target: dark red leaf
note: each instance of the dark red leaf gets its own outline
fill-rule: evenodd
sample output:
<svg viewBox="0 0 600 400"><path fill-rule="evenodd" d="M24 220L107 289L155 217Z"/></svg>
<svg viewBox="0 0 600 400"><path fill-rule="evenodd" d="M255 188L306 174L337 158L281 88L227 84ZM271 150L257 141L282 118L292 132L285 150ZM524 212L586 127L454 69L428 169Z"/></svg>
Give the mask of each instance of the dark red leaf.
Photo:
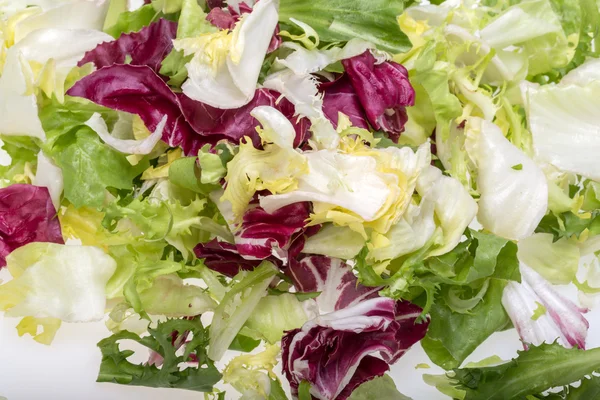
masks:
<svg viewBox="0 0 600 400"><path fill-rule="evenodd" d="M346 400L354 389L364 382L384 374L389 368L388 363L393 363L414 344L424 337L429 323L415 324L421 309L407 302L397 302L392 299L380 297L364 301L343 310L323 315L304 324L302 328L287 332L282 339L282 357L283 371L290 384L293 394L297 396L299 384L306 379L311 385L311 390L316 398L331 400ZM377 358L373 355L380 355L384 360Z"/></svg>
<svg viewBox="0 0 600 400"><path fill-rule="evenodd" d="M177 96L161 78L148 66L122 65L115 64L98 70L78 81L66 94L73 96L82 97L106 107L139 115L149 130L154 131L161 120L166 115L167 121L163 134L163 141L174 147L178 146L182 147L186 155L196 155L199 149L206 143L215 144L220 138L200 135L194 131L183 116Z"/></svg>
<svg viewBox="0 0 600 400"><path fill-rule="evenodd" d="M15 184L0 190L0 267L6 266L6 257L14 250L32 242L48 242L64 244L59 221L47 188L21 184Z"/></svg>
<svg viewBox="0 0 600 400"><path fill-rule="evenodd" d="M143 28L138 32L123 34L116 40L100 44L94 49L86 53L77 66L81 66L89 62L94 63L97 69L115 64L125 64L127 56L131 57L129 64L134 65L146 65L158 72L165 57L169 54L173 47L172 40L176 37L177 23L164 19L160 19L156 22Z"/></svg>
<svg viewBox="0 0 600 400"><path fill-rule="evenodd" d="M401 65L394 62L386 61L380 64L376 64L376 60L369 50L362 54L342 61L344 68L365 111L369 122L373 128L377 130L381 129L388 133L389 137L396 142L403 131L407 118L405 107L414 105L415 97L415 92L409 81L407 70Z"/></svg>
<svg viewBox="0 0 600 400"><path fill-rule="evenodd" d="M250 137L255 147L259 147L261 140L255 128L260 124L250 113L256 106L271 106L282 112L293 124L296 131L296 138L294 144L297 147L309 138L309 123L306 118L302 118L298 121L294 118L295 108L288 100L282 99L277 103L280 93L267 89L257 89L253 99L246 105L238 109L219 109L191 99L183 94L179 96L180 102L184 116L194 130L205 136L217 137L221 139L227 139L237 144L245 135Z"/></svg>
<svg viewBox="0 0 600 400"><path fill-rule="evenodd" d="M323 110L328 119L337 127L338 119L338 112L341 112L349 117L353 125L360 128L369 129L369 127L363 107L356 92L347 75L344 74L333 82L325 82L320 85L320 90L324 93L323 104Z"/></svg>

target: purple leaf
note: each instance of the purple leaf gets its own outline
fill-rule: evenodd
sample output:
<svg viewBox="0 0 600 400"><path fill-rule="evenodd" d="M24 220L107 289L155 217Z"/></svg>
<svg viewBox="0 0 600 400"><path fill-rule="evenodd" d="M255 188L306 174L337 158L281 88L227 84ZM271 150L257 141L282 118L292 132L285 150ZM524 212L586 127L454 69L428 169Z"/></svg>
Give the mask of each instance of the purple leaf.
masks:
<svg viewBox="0 0 600 400"><path fill-rule="evenodd" d="M224 0L207 0L207 5L210 9L219 8L223 7L225 2Z"/></svg>
<svg viewBox="0 0 600 400"><path fill-rule="evenodd" d="M167 120L162 139L171 146L178 146L182 147L186 155L196 155L199 149L206 143L215 143L221 138L202 136L195 132L182 114L177 96L159 76L149 66L120 65L116 64L98 70L78 81L66 94L73 96L82 97L106 107L139 115L148 129L153 132L166 114Z"/></svg>
<svg viewBox="0 0 600 400"><path fill-rule="evenodd" d="M331 400L346 400L355 388L366 381L382 375L389 369L388 363L393 363L426 334L428 323L415 324L422 309L407 302L397 302L388 298L374 298L357 304L351 307L318 317L304 324L302 328L287 332L282 341L282 355L283 371L289 382L294 395L298 394L298 386L304 379L311 384L311 394L318 399ZM379 354L383 359L374 357Z"/></svg>
<svg viewBox="0 0 600 400"><path fill-rule="evenodd" d="M337 127L338 119L338 112L341 112L348 116L353 125L360 128L369 129L365 113L358 96L347 75L343 75L334 81L322 83L319 89L324 93L323 104L323 110L328 119Z"/></svg>
<svg viewBox="0 0 600 400"><path fill-rule="evenodd" d="M359 284L357 278L352 272L352 268L340 259L317 255L303 257L300 261L293 260L285 271L290 278L299 292L321 292L316 300L321 312L330 312L352 306L364 300L378 296L379 287L369 287Z"/></svg>
<svg viewBox="0 0 600 400"><path fill-rule="evenodd" d="M21 184L16 184L0 189L0 267L6 266L5 258L14 250L32 242L48 242L64 244L59 221L47 188Z"/></svg>
<svg viewBox="0 0 600 400"><path fill-rule="evenodd" d="M375 57L368 51L362 54L342 61L345 70L358 96L372 127L377 130L381 129L388 133L389 137L396 142L403 131L407 118L405 107L414 105L415 92L409 81L407 70L401 65L394 62L386 61L377 65Z"/></svg>
<svg viewBox="0 0 600 400"><path fill-rule="evenodd" d="M237 250L243 258L261 260L273 256L286 263L288 259L288 250L295 234L302 232L310 212L310 204L306 202L293 204L283 207L271 214L258 207L249 210L244 214L241 226L235 233L235 241Z"/></svg>
<svg viewBox="0 0 600 400"><path fill-rule="evenodd" d="M157 21L143 28L138 32L123 34L116 40L100 44L94 49L86 53L77 66L81 66L89 62L93 62L98 69L115 64L125 64L127 56L131 57L129 64L134 65L146 65L158 72L162 62L173 48L172 40L176 37L177 23L163 19Z"/></svg>
<svg viewBox="0 0 600 400"><path fill-rule="evenodd" d="M234 17L230 12L221 8L212 8L206 17L206 20L216 27L220 29L224 29L233 30L236 22L239 18Z"/></svg>
<svg viewBox="0 0 600 400"><path fill-rule="evenodd" d="M252 270L260 264L261 260L247 260L240 256L235 246L229 243L223 242L214 239L207 243L200 243L194 248L194 252L198 258L204 259L205 265L209 268L224 275L231 277L235 276L240 270Z"/></svg>
<svg viewBox="0 0 600 400"><path fill-rule="evenodd" d="M295 148L307 140L310 134L308 130L309 122L305 117L297 121L294 117L295 107L283 97L278 103L279 93L268 89L257 89L254 97L249 103L238 109L219 109L191 99L181 93L179 98L183 113L193 129L203 135L217 137L221 139L227 139L237 144L245 135L250 137L255 147L260 147L261 140L255 128L261 124L249 114L255 107L264 105L274 107L280 111L293 122L296 131Z"/></svg>

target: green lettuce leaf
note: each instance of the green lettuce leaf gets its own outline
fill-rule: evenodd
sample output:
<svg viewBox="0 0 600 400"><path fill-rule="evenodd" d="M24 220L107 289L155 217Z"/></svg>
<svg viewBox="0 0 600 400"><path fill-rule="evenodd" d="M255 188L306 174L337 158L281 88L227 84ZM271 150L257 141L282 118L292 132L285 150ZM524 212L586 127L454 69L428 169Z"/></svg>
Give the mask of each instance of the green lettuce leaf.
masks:
<svg viewBox="0 0 600 400"><path fill-rule="evenodd" d="M410 47L410 42L400 29L395 18L404 11L404 1L374 0L367 2L359 0L281 0L279 10L279 20L286 30L294 31L294 27L289 20L293 18L308 24L317 32L321 40L327 42L346 41L356 37L361 38L373 43L380 49L393 53L406 52Z"/></svg>
<svg viewBox="0 0 600 400"><path fill-rule="evenodd" d="M430 309L431 321L427 335L421 342L424 349L434 363L446 369L456 368L482 343L493 333L504 329L510 326L510 321L501 303L502 292L508 280L520 281L519 262L517 255L517 247L515 243L492 234L467 230L467 239L450 252L441 256L425 260L425 266L433 275L426 275L418 278L413 285L435 284L441 294L432 300L431 289L425 291ZM455 335L448 335L448 332L462 332Z"/></svg>
<svg viewBox="0 0 600 400"><path fill-rule="evenodd" d="M401 394L397 389L393 379L388 375L383 375L383 376L375 378L364 383L354 390L348 400L411 400L410 398Z"/></svg>
<svg viewBox="0 0 600 400"><path fill-rule="evenodd" d="M2 186L13 183L23 182L25 178L27 168L31 169L37 164L37 155L39 148L31 137L25 136L21 137L13 136L2 137L2 144L1 149L10 157L10 161L4 164L8 165L0 165L0 178L6 181Z"/></svg>
<svg viewBox="0 0 600 400"><path fill-rule="evenodd" d="M160 74L169 77L168 84L171 86L179 88L187 78L188 74L186 66L191 60L194 55L185 56L182 51L178 51L173 49L161 63Z"/></svg>
<svg viewBox="0 0 600 400"><path fill-rule="evenodd" d="M284 332L292 329L299 328L309 319L303 308L302 303L293 293L285 293L280 295L270 295L262 298L246 322L243 331L247 333L252 333L253 337L264 339L269 343L273 344L281 340Z"/></svg>
<svg viewBox="0 0 600 400"><path fill-rule="evenodd" d="M553 235L549 233L537 233L520 241L518 245L518 256L521 262L532 268L552 284L569 284L575 277L579 267L580 253L579 247L575 241L562 238L557 241L553 241Z"/></svg>
<svg viewBox="0 0 600 400"><path fill-rule="evenodd" d="M559 17L555 13L549 0L533 0L518 3L507 9L498 16L480 32L482 39L498 50L511 46L521 47L529 59L529 75L535 75L547 72L555 68L565 67L570 62L569 45Z"/></svg>
<svg viewBox="0 0 600 400"><path fill-rule="evenodd" d="M456 387L466 392L465 400L498 400L524 398L528 395L535 395L553 387L570 384L583 378L600 368L600 349L581 350L575 348L567 349L554 342L554 344L543 344L538 347L532 346L528 351L520 351L518 357L506 363L491 367L455 369L453 378L456 382Z"/></svg>
<svg viewBox="0 0 600 400"><path fill-rule="evenodd" d="M198 2L198 0L179 0L181 3L181 12L179 17L176 37L179 39L198 36L205 33L216 32L218 29L211 24L206 20L206 14Z"/></svg>
<svg viewBox="0 0 600 400"><path fill-rule="evenodd" d="M481 301L467 313L461 313L453 312L443 299L438 299L430 309L431 320L426 337L421 342L423 348L433 362L445 369L456 368L482 343L493 333L509 327L511 323L501 303L502 294L506 281L495 279L491 279L487 290Z"/></svg>
<svg viewBox="0 0 600 400"><path fill-rule="evenodd" d="M591 237L600 233L600 209L585 215L577 215L570 211L557 215L553 214L549 214L544 217L536 229L536 232L549 233L553 235L554 242L562 238L580 237L584 231L588 230Z"/></svg>
<svg viewBox="0 0 600 400"><path fill-rule="evenodd" d="M142 337L127 331L122 331L98 342L98 346L102 353L102 360L97 381L159 388L172 388L183 389L201 392L211 392L214 385L221 379L221 375L206 354L206 347L208 343L208 330L204 328L199 318L191 320L183 319L160 322L155 329L148 328L149 336ZM160 368L156 365L147 363L137 364L131 363L128 359L135 351L119 349L120 340L132 340L159 354L164 359ZM179 335L189 332L193 334L193 339L185 346L185 352L181 355L176 354L177 349L172 340L174 331ZM192 353L198 361L197 366L190 366L180 371L180 364L188 361Z"/></svg>
<svg viewBox="0 0 600 400"><path fill-rule="evenodd" d="M120 13L108 14L109 19L105 20L105 26L104 31L116 39L122 34L125 33L136 32L148 25L159 17L159 15L150 4L143 6L136 10L132 11L121 11ZM116 20L112 15L117 15Z"/></svg>
<svg viewBox="0 0 600 400"><path fill-rule="evenodd" d="M133 185L133 179L142 173L148 166L148 162L141 162L134 166L129 163L124 155L102 143L97 135L89 128L82 128L53 149L51 155L58 166L62 169L64 180L64 196L76 207L86 206L99 207L104 203L106 188L111 188L131 190Z"/></svg>

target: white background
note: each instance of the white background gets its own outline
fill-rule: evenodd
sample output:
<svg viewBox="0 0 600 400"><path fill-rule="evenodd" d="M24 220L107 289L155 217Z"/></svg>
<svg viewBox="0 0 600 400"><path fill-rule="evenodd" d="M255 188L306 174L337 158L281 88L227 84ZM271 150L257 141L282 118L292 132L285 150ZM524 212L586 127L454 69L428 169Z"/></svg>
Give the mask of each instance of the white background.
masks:
<svg viewBox="0 0 600 400"><path fill-rule="evenodd" d="M15 327L19 319L3 318L0 314L0 395L10 400L132 400L140 399L149 400L167 399L172 400L203 400L203 393L169 389L153 389L95 382L100 363L101 355L95 343L110 335L103 322L83 324L74 324L64 323L58 332L53 344L49 346L38 344L28 336L18 337ZM398 388L402 393L416 400L442 400L448 398L423 382L421 375L425 373L433 374L442 373L441 369L433 366L419 345L416 345L392 367L390 375L394 378ZM476 361L495 354L506 360L515 356L521 345L515 330L493 334L467 361ZM600 310L596 309L586 315L591 324L587 344L589 348L600 346ZM240 396L234 390L229 390L227 399L236 399ZM433 367L429 369L415 369L416 364L427 363ZM573 287L560 291L576 298ZM8 274L3 270L0 277L7 278Z"/></svg>

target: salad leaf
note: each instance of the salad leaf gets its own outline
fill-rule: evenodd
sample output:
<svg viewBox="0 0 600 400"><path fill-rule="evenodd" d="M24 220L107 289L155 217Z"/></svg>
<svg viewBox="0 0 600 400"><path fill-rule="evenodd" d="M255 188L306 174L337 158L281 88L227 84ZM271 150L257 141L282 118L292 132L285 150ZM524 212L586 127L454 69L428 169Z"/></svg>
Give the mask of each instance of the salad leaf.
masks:
<svg viewBox="0 0 600 400"><path fill-rule="evenodd" d="M120 332L100 341L98 345L102 353L102 361L97 381L160 388L175 388L203 392L212 392L213 385L221 379L221 375L206 354L206 347L208 343L208 331L197 317L191 320L187 319L176 319L158 323L157 328L148 328L149 336L141 337L131 332L125 331ZM163 360L160 368L152 363L137 364L132 363L127 358L135 353L130 350L121 350L118 343L122 340L132 340L159 354ZM173 336L189 332L193 335L193 339L187 343L183 355L176 355L177 348L173 341ZM193 360L197 362L196 367L188 366L181 370L179 365Z"/></svg>
<svg viewBox="0 0 600 400"><path fill-rule="evenodd" d="M111 37L101 32L84 29L75 30L67 29L37 29L8 50L6 56L6 65L0 77L0 90L3 94L0 98L0 132L4 135L24 135L44 140L46 136L38 115L37 95L41 90L49 97L55 94L60 102L64 99L65 81L69 73L86 51L93 49L96 45ZM73 46L63 46L66 41L73 41ZM35 72L31 68L31 63L39 65ZM54 18L60 19L60 14Z"/></svg>
<svg viewBox="0 0 600 400"><path fill-rule="evenodd" d="M105 27L104 31L117 40L121 35L139 31L143 28L151 24L152 21L157 17L157 13L149 3L133 11L126 11L119 13L113 24L108 20L105 21ZM107 28L106 24L110 25Z"/></svg>
<svg viewBox="0 0 600 400"><path fill-rule="evenodd" d="M364 129L368 129L368 125L364 109L359 99L359 97L347 75L343 75L336 80L329 82L323 82L318 89L324 93L323 100L323 111L326 117L337 127L338 123L338 116L341 112L349 118L353 126Z"/></svg>
<svg viewBox="0 0 600 400"><path fill-rule="evenodd" d="M586 230L592 236L600 233L600 217L598 212L593 212L589 214L579 215L570 211L558 215L550 214L546 215L542 220L536 231L544 233L551 233L555 242L561 238L569 238L574 237L579 238Z"/></svg>
<svg viewBox="0 0 600 400"><path fill-rule="evenodd" d="M37 164L36 175L32 183L37 186L42 187L46 187L48 190L54 206L57 211L60 207L61 197L64 188L64 184L62 170L56 166L52 160L45 155L43 151L39 151L37 158Z"/></svg>
<svg viewBox="0 0 600 400"><path fill-rule="evenodd" d="M153 132L166 114L167 121L163 134L163 140L172 147L181 146L186 154L196 154L203 144L211 141L195 133L188 123L183 118L177 96L155 72L149 66L121 65L116 64L98 70L78 81L67 93L71 96L82 97L106 107L139 115L148 129Z"/></svg>
<svg viewBox="0 0 600 400"><path fill-rule="evenodd" d="M364 300L378 296L379 287L367 287L360 284L353 273L352 268L341 260L324 256L307 256L298 261L291 262L285 272L291 279L296 289L301 292L319 292L316 301L321 311L327 313L353 306Z"/></svg>
<svg viewBox="0 0 600 400"><path fill-rule="evenodd" d="M263 352L256 354L241 355L234 358L228 364L223 374L223 381L233 386L239 392L243 394L241 398L250 399L267 399L271 394L272 389L274 385L272 378L275 376L273 370L277 362L276 358L279 352L279 346L271 345L266 348Z"/></svg>
<svg viewBox="0 0 600 400"><path fill-rule="evenodd" d="M206 292L206 290L198 286L184 284L183 280L176 275L167 274L157 277L149 288L142 291L139 295L143 309L149 314L160 315L164 315L168 317L193 317L215 309L216 304ZM139 290L140 286L138 281L137 289Z"/></svg>
<svg viewBox="0 0 600 400"><path fill-rule="evenodd" d="M293 147L297 147L307 139L308 133L308 122L306 118L295 118L295 107L285 98L280 99L281 95L276 91L265 89L257 89L252 99L248 104L236 109L226 110L213 107L193 100L184 95L180 97L182 112L194 130L206 136L221 139L227 139L238 145L243 137L250 137L255 147L259 147L261 140L255 129L259 124L258 120L250 113L258 106L270 106L276 108L291 121L296 133Z"/></svg>
<svg viewBox="0 0 600 400"><path fill-rule="evenodd" d="M205 33L214 31L214 30L206 19L206 14L200 5L197 0L182 0L182 7L177 26L177 39L182 38L193 37Z"/></svg>
<svg viewBox="0 0 600 400"><path fill-rule="evenodd" d="M567 284L574 279L579 267L580 253L579 247L575 243L564 238L554 241L552 235L548 233L537 233L520 241L518 245L519 249L518 254L519 260L539 273L552 284Z"/></svg>
<svg viewBox="0 0 600 400"><path fill-rule="evenodd" d="M115 64L126 64L137 65L147 65L157 72L161 67L162 60L171 52L173 46L172 41L175 37L177 28L177 24L164 19L159 19L158 21L144 27L138 32L129 33L120 35L116 40L100 44L92 50L86 53L84 57L78 62L78 66L82 66L89 62L93 63L97 69Z"/></svg>
<svg viewBox="0 0 600 400"><path fill-rule="evenodd" d="M121 153L126 154L147 155L153 152L156 146L161 139L163 130L166 123L166 115L158 125L156 131L151 133L145 138L140 140L132 139L123 139L116 137L121 135L116 127L112 133L109 132L106 123L99 113L94 113L90 119L85 124L97 133L99 137L103 140L105 144ZM132 130L135 130L135 121L132 121Z"/></svg>
<svg viewBox="0 0 600 400"><path fill-rule="evenodd" d="M274 344L281 340L284 332L301 327L310 317L304 309L303 304L294 293L285 293L280 295L270 295L262 298L244 325L243 331L247 333L252 333L252 336L266 340L269 343Z"/></svg>
<svg viewBox="0 0 600 400"><path fill-rule="evenodd" d="M505 138L497 125L479 118L473 117L468 120L465 130L467 138L466 145L469 155L477 166L477 186L480 194L478 220L485 228L498 235L510 239L522 239L532 234L546 212L548 204L548 188L545 175L539 167L528 157ZM522 170L514 170L511 166L522 163ZM496 155L492 158L488 157L491 153Z"/></svg>
<svg viewBox="0 0 600 400"><path fill-rule="evenodd" d="M567 385L582 378L586 375L590 374L599 368L599 349L594 349L585 351L577 349L567 349L557 344L543 344L537 347L532 347L528 350L519 352L519 356L507 363L489 367L456 369L454 379L458 382L457 387L466 391L465 400L516 398L536 394L555 386Z"/></svg>
<svg viewBox="0 0 600 400"><path fill-rule="evenodd" d="M95 133L94 134L88 126L80 129L64 140L66 141L53 150L53 156L57 164L63 171L65 190L65 198L77 207L85 206L100 207L104 203L106 187L111 187L119 189L130 189L132 185L132 180L146 168L147 164L143 163L133 166L128 162L124 155L103 144Z"/></svg>
<svg viewBox="0 0 600 400"><path fill-rule="evenodd" d="M408 79L408 71L402 66L394 62L386 61L380 64L376 64L376 60L371 52L367 51L361 55L343 60L342 63L349 78L365 111L371 126L376 130L385 130L394 142L397 142L407 120L405 107L414 105L415 93Z"/></svg>
<svg viewBox="0 0 600 400"><path fill-rule="evenodd" d="M587 310L581 308L555 291L550 284L529 267L522 264L521 268L524 280L522 284L512 282L506 287L502 297L502 303L526 346L530 343L536 345L546 342L550 343L558 339L558 343L568 348L576 346L584 350L589 324L583 315ZM548 311L534 320L538 304L542 305Z"/></svg>
<svg viewBox="0 0 600 400"><path fill-rule="evenodd" d="M15 250L32 242L50 242L60 244L64 243L58 218L47 188L21 184L15 184L0 190L0 268L6 266L6 257Z"/></svg>
<svg viewBox="0 0 600 400"><path fill-rule="evenodd" d="M327 255L334 258L346 259L346 260L355 258L365 245L365 238L359 233L354 231L347 227L340 227L333 224L325 224L317 233L307 238L302 251L308 254L312 254Z"/></svg>
<svg viewBox="0 0 600 400"><path fill-rule="evenodd" d="M132 199L128 204L121 205L112 202L106 209L103 224L112 230L118 227L117 223L124 218L133 223L147 240L159 240L164 238L167 242L179 250L186 260L198 242L207 242L210 238L208 232L217 229L221 235L229 237L229 233L222 227L207 216L205 210L206 200L195 196L187 202L177 198L164 199L153 197Z"/></svg>
<svg viewBox="0 0 600 400"><path fill-rule="evenodd" d="M416 318L421 314L421 309L407 302L397 302L388 298L376 298L361 302L351 307L321 316L306 323L302 328L287 332L282 340L283 356L283 369L292 389L292 394L297 396L302 382L308 382L310 386L310 394L316 397L336 399L347 399L355 388L366 381L384 374L389 368L388 363L393 363L407 351L409 347L423 337L427 329L427 322L415 324ZM383 359L372 356L379 352ZM344 348L343 352L337 351L338 348Z"/></svg>
<svg viewBox="0 0 600 400"><path fill-rule="evenodd" d="M377 377L362 384L354 390L348 399L351 400L411 400L410 398L403 395L398 391L392 378L387 374L380 377Z"/></svg>
<svg viewBox="0 0 600 400"><path fill-rule="evenodd" d="M575 388L571 386L566 387L567 391L566 393L562 393L555 395L557 399L579 400L590 399L596 397L600 394L600 378L594 375L589 378L585 378L581 380L581 385Z"/></svg>
<svg viewBox="0 0 600 400"><path fill-rule="evenodd" d="M503 49L509 46L520 46L528 57L529 75L535 75L550 71L551 69L565 67L570 60L568 42L559 19L552 7L551 0L533 0L514 5L501 13L480 32L481 38L494 48Z"/></svg>
<svg viewBox="0 0 600 400"><path fill-rule="evenodd" d="M430 310L431 320L427 335L421 342L424 350L432 361L445 369L457 368L470 354L494 332L502 330L510 326L510 320L503 308L501 300L506 281L492 279L484 296L480 302L466 314L454 312L444 300L438 299ZM461 335L448 335L448 332L461 332Z"/></svg>
<svg viewBox="0 0 600 400"><path fill-rule="evenodd" d="M346 41L356 37L372 42L383 50L395 53L407 51L410 46L408 39L400 30L394 18L402 13L404 7L403 2L391 2L384 0L375 0L367 4L359 0L312 1L308 0L281 0L279 10L279 21L287 25L290 18L309 23L323 41L327 42Z"/></svg>
<svg viewBox="0 0 600 400"><path fill-rule="evenodd" d="M184 57L183 52L172 50L162 61L159 73L161 75L169 78L168 84L173 87L179 88L187 78L187 68L184 66L191 60L192 56Z"/></svg>
<svg viewBox="0 0 600 400"><path fill-rule="evenodd" d="M220 360L223 356L244 324L248 319L261 300L267 293L267 289L272 279L276 275L277 270L273 264L267 261L263 261L254 271L238 274L239 281L232 286L215 310L209 332L210 339L209 344L208 357L213 360Z"/></svg>
<svg viewBox="0 0 600 400"><path fill-rule="evenodd" d="M1 151L10 157L10 161L4 162L5 166L0 164L0 177L3 181L2 187L10 183L16 183L25 177L25 170L30 168L37 163L37 155L39 151L38 145L29 137L8 136L1 139L3 143L1 147Z"/></svg>
<svg viewBox="0 0 600 400"><path fill-rule="evenodd" d="M593 161L593 156L600 145L598 138L593 132L597 116L593 111L593 105L597 99L596 94L600 89L600 85L594 82L586 83L585 76L592 76L589 71L594 71L600 68L600 64L594 61L589 61L570 73L573 78L564 83L537 87L532 85L525 87L525 105L537 157L542 161L553 165L565 171L576 173L595 180L599 180L600 176ZM570 133L564 133L567 125ZM578 69L584 69L580 75Z"/></svg>
<svg viewBox="0 0 600 400"><path fill-rule="evenodd" d="M275 2L271 0L264 0L257 3L250 13L237 23L231 35L225 30L190 38L177 39L173 43L176 50L184 52L184 56L195 55L187 65L188 78L182 85L183 92L190 98L217 108L229 109L242 107L253 99L261 67L277 24L277 7ZM210 58L205 56L205 51L211 54Z"/></svg>
<svg viewBox="0 0 600 400"><path fill-rule="evenodd" d="M295 203L282 208L272 213L268 213L259 207L250 209L244 213L241 223L235 231L234 238L237 251L243 257L257 259L263 259L274 256L285 262L289 259L288 250L297 234L304 231L305 222L309 216L310 205L306 203Z"/></svg>
<svg viewBox="0 0 600 400"><path fill-rule="evenodd" d="M234 339L232 343L229 347L230 351L231 350L246 352L250 352L260 345L261 341L260 339L253 339L250 337L244 335L238 334Z"/></svg>
<svg viewBox="0 0 600 400"><path fill-rule="evenodd" d="M260 264L262 260L249 260L244 258L238 254L236 246L230 243L220 241L214 239L206 243L200 243L194 248L194 252L197 257L203 259L207 267L226 276L233 277L238 274L241 270L252 270Z"/></svg>
<svg viewBox="0 0 600 400"><path fill-rule="evenodd" d="M0 287L0 309L4 311L6 316L18 317L55 318L69 322L86 322L103 318L106 301L105 285L116 269L116 262L99 248L88 246L68 246L52 243L30 243L11 253L7 258L7 265L13 279Z"/></svg>

